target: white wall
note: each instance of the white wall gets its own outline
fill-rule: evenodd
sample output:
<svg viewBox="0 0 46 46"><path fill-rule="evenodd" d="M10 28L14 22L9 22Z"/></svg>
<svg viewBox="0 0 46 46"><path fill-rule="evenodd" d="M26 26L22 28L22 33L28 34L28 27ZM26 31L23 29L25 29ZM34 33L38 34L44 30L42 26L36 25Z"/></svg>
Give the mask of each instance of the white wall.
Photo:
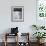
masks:
<svg viewBox="0 0 46 46"><path fill-rule="evenodd" d="M30 32L31 36L32 35L32 31L33 32L30 26L33 24L36 24L36 0L0 0L0 34L4 33L5 31L6 33L6 30L12 27L14 27L18 26L19 27L19 31L22 32ZM11 6L24 6L24 22L11 22ZM7 30L7 32L8 32L8 31Z"/></svg>
<svg viewBox="0 0 46 46"><path fill-rule="evenodd" d="M0 1L0 33L4 32L4 30L9 28L18 26L20 30L18 31L23 32L28 32L32 30L29 30L29 28L32 24L36 24L36 0L35 1L33 0L3 0L5 1L1 0ZM24 6L24 22L11 22L11 6Z"/></svg>

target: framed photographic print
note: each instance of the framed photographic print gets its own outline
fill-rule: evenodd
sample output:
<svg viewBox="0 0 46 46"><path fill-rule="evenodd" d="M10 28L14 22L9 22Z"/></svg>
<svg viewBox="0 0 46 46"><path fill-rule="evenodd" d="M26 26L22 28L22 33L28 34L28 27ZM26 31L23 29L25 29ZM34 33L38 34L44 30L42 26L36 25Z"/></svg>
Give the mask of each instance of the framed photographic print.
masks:
<svg viewBox="0 0 46 46"><path fill-rule="evenodd" d="M24 6L12 6L11 9L11 21L14 22L23 22L24 20Z"/></svg>

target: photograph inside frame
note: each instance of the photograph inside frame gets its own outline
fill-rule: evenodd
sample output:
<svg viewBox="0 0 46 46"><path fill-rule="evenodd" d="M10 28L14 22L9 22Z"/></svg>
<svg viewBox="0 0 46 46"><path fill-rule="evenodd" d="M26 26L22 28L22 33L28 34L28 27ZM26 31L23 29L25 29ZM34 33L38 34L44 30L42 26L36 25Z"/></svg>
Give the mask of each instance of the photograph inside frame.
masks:
<svg viewBox="0 0 46 46"><path fill-rule="evenodd" d="M12 12L12 14L11 18L12 22L23 22L24 20L24 6L12 6L12 10L11 8Z"/></svg>

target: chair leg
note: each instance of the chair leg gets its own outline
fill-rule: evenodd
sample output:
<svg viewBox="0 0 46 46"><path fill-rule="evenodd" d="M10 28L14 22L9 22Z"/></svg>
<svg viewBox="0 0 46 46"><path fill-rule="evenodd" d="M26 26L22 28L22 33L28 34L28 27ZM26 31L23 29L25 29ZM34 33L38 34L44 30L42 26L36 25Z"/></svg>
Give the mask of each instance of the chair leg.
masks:
<svg viewBox="0 0 46 46"><path fill-rule="evenodd" d="M5 40L5 46L7 46L7 42Z"/></svg>
<svg viewBox="0 0 46 46"><path fill-rule="evenodd" d="M5 40L4 43L5 41L5 46L7 46L7 32L5 35Z"/></svg>

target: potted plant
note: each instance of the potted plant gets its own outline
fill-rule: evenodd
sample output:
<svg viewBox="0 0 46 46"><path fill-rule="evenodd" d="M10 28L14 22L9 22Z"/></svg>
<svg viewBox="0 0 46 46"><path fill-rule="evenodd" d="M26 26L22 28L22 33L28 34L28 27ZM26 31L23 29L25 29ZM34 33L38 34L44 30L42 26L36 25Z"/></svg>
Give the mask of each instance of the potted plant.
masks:
<svg viewBox="0 0 46 46"><path fill-rule="evenodd" d="M36 37L38 42L40 43L40 41L42 38L46 38L43 36L46 36L46 33L44 32L35 32L33 35Z"/></svg>

